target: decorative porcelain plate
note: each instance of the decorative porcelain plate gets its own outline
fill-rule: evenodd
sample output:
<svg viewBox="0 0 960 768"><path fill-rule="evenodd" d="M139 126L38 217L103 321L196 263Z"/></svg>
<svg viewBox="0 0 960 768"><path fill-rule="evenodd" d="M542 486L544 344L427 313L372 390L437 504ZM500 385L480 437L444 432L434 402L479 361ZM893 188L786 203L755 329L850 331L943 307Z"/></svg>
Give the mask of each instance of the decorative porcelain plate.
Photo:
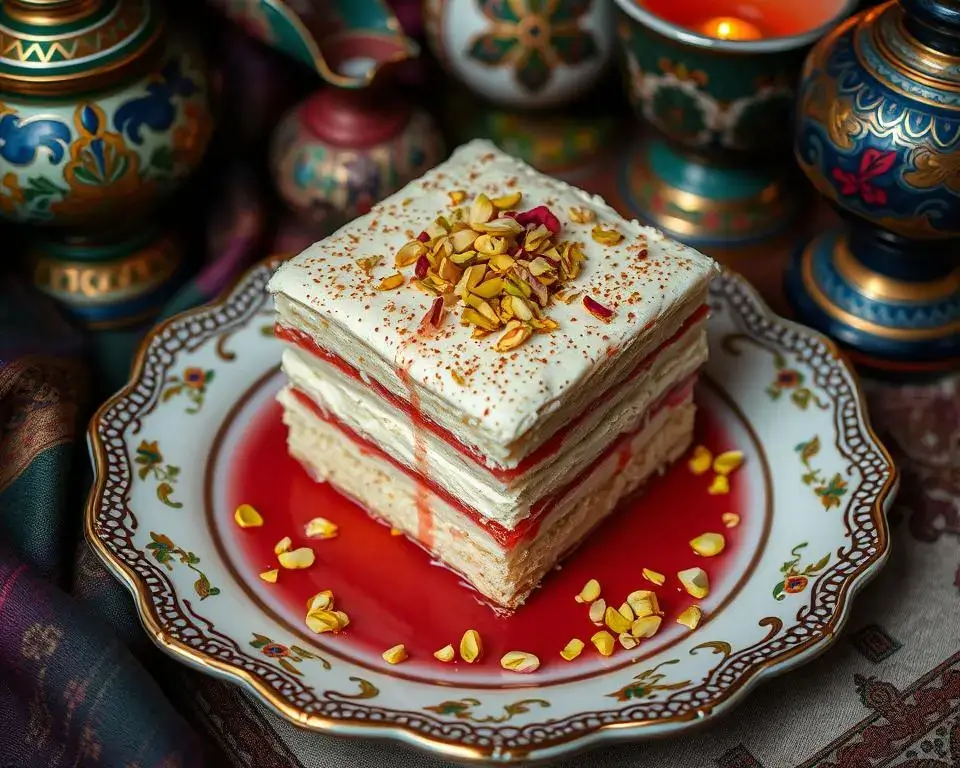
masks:
<svg viewBox="0 0 960 768"><path fill-rule="evenodd" d="M875 574L888 555L886 513L897 484L896 469L868 423L855 379L830 341L771 314L741 277L725 273L711 288L710 361L698 390L698 444L713 452L740 449L746 461L730 478L729 494L711 493L712 471L695 474L685 459L616 513L511 616L497 615L419 548L373 520L326 485L315 484L288 455L275 394L280 386L280 343L272 337L272 304L264 289L272 270L267 264L254 268L222 302L176 317L158 327L143 345L131 383L98 410L89 432L97 476L87 511L87 533L104 561L133 592L143 621L159 646L185 662L243 685L279 712L303 726L336 733L395 738L454 759L501 762L552 758L598 742L674 733L730 708L762 679L810 660L837 638L855 592ZM589 578L599 579L607 600L617 606L632 589L655 588L664 614L660 632L633 648L603 658L589 642L597 629L574 597ZM352 621L340 634L314 635L304 624L307 598L329 588ZM702 565L711 580L700 626L692 632L675 619L694 600L679 587L676 572ZM281 570L275 584L258 577L277 565L273 545L284 536L315 547L317 562L307 570ZM438 662L432 652L459 639L467 629L478 629L485 649L476 664ZM536 653L542 666L527 676L500 669L499 658L509 649ZM703 532L723 532L727 546L717 557L701 558L688 542ZM306 541L304 523L319 514L340 525L337 538ZM241 529L233 519L240 502L260 510L264 526ZM410 655L403 664L387 665L380 654L402 642ZM579 658L565 662L559 651L575 636L587 644ZM643 567L666 575L662 588L643 580Z"/></svg>

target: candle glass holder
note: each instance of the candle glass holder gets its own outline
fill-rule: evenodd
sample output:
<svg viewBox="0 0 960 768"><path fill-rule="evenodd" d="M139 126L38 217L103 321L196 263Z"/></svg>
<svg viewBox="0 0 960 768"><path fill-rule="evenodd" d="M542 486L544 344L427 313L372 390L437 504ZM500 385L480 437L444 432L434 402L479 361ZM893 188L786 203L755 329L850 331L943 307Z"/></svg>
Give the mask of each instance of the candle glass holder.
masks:
<svg viewBox="0 0 960 768"><path fill-rule="evenodd" d="M836 337L858 363L876 373L910 374L960 370L960 4L943 0L902 0L872 8L842 24L812 50L804 68L795 141L796 156L803 171L845 219L845 226L819 236L797 252L787 276L787 291L802 321Z"/></svg>
<svg viewBox="0 0 960 768"><path fill-rule="evenodd" d="M789 156L791 121L797 81L805 53L835 22L852 12L857 0L811 0L803 5L766 0L726 5L720 0L678 0L670 5L653 0L617 0L621 12L618 27L628 93L635 109L655 131L636 147L621 173L620 192L632 212L680 240L699 247L738 247L782 233L794 221L801 202L802 185L791 182L795 170Z"/></svg>

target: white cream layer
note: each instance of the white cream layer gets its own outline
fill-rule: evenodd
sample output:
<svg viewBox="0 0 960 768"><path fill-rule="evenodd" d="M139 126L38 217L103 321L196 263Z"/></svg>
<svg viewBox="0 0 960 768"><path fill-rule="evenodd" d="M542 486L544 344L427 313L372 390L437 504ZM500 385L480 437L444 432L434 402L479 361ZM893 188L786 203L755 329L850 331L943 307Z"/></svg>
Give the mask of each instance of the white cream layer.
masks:
<svg viewBox="0 0 960 768"><path fill-rule="evenodd" d="M405 532L464 574L486 594L504 605L515 605L534 587L543 573L576 544L609 513L624 495L631 492L654 471L664 469L686 450L693 432L694 408L691 396L671 409L661 409L641 432L628 441L632 460L622 467L618 453L601 463L542 520L536 534L505 548L490 532L432 493L426 493L431 515L425 519L419 510L423 497L419 483L378 456L370 455L330 424L319 419L286 388L276 398L284 406L284 421L290 428L289 446L293 455L308 466L317 480L329 482L372 512Z"/></svg>
<svg viewBox="0 0 960 768"><path fill-rule="evenodd" d="M608 396L595 393L588 415L568 432L560 449L529 470L505 483L441 438L413 424L409 417L373 391L329 363L290 347L283 352L283 369L291 382L326 412L406 466L425 475L485 517L511 530L527 517L539 500L563 487L600 456L619 435L639 430L651 407L677 382L684 380L700 368L707 358L705 321L695 325L662 354L657 355L646 372ZM416 439L420 439L424 448L423 466L417 466Z"/></svg>
<svg viewBox="0 0 960 768"><path fill-rule="evenodd" d="M708 284L718 268L711 259L636 222L624 220L601 199L539 173L484 141L474 141L458 149L447 161L382 202L371 211L284 264L270 282L281 321L309 334L319 345L408 401L411 387L425 416L443 425L495 466L514 467L564 423L556 414L585 407L594 392L605 389L676 332L687 317L704 303ZM560 326L556 332L536 335L518 349L506 355L496 352L493 338L472 339L470 329L457 323L458 307L440 329L427 335L418 328L434 297L413 286L411 267L403 270L408 282L397 290L377 291L380 280L396 271L392 260L399 247L449 209L449 192L462 189L473 195L483 192L493 198L515 190L523 193L521 211L547 204L563 223L560 238L582 242L587 259L581 274L571 287L615 310L608 324L588 313L579 301L552 304L547 312ZM573 206L593 210L600 226L617 228L626 238L617 246L602 246L590 238L594 223L575 224L568 213ZM381 255L381 264L368 276L357 260Z"/></svg>

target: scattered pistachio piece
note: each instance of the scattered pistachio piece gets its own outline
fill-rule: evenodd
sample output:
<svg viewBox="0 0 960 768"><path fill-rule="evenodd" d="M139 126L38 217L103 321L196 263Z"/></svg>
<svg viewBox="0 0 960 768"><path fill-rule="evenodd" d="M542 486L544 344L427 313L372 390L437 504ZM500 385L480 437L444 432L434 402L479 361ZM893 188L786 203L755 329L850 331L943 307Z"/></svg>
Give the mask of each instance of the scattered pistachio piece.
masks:
<svg viewBox="0 0 960 768"><path fill-rule="evenodd" d="M709 591L709 580L707 574L702 568L696 567L677 572L678 578L686 591L692 596L699 599L706 597Z"/></svg>
<svg viewBox="0 0 960 768"><path fill-rule="evenodd" d="M404 284L405 280L404 276L399 272L382 279L378 286L378 290L383 291L392 290L398 288Z"/></svg>
<svg viewBox="0 0 960 768"><path fill-rule="evenodd" d="M618 635L618 639L622 647L627 650L630 650L634 648L638 645L638 640L633 635L628 632L623 632Z"/></svg>
<svg viewBox="0 0 960 768"><path fill-rule="evenodd" d="M735 513L728 512L721 515L721 520L725 527L729 528L733 528L738 526L740 522L740 516Z"/></svg>
<svg viewBox="0 0 960 768"><path fill-rule="evenodd" d="M500 664L502 668L519 673L531 673L540 667L540 659L535 655L530 653L519 651L509 651L501 657Z"/></svg>
<svg viewBox="0 0 960 768"><path fill-rule="evenodd" d="M619 608L618 611L628 622L632 622L635 617L633 610L631 606L628 602L623 602Z"/></svg>
<svg viewBox="0 0 960 768"><path fill-rule="evenodd" d="M697 445L693 450L692 456L688 462L688 466L691 472L696 475L701 475L708 471L711 467L713 458L711 452L704 445Z"/></svg>
<svg viewBox="0 0 960 768"><path fill-rule="evenodd" d="M598 626L603 624L606 608L606 603L604 599L600 598L592 603L589 608L588 615L591 621Z"/></svg>
<svg viewBox="0 0 960 768"><path fill-rule="evenodd" d="M434 657L438 660L445 663L453 661L455 657L455 651L452 645L449 644L434 652Z"/></svg>
<svg viewBox="0 0 960 768"><path fill-rule="evenodd" d="M237 524L242 528L259 527L263 525L263 518L259 512L252 506L248 504L241 504L235 509L234 518Z"/></svg>
<svg viewBox="0 0 960 768"><path fill-rule="evenodd" d="M704 533L688 542L696 554L706 557L711 557L720 554L725 547L725 539L723 535L718 533Z"/></svg>
<svg viewBox="0 0 960 768"><path fill-rule="evenodd" d="M463 190L455 190L448 192L451 207L458 206L463 203L467 196L467 193Z"/></svg>
<svg viewBox="0 0 960 768"><path fill-rule="evenodd" d="M591 603L599 598L601 591L601 586L597 579L589 579L583 587L580 592L574 599L580 603Z"/></svg>
<svg viewBox="0 0 960 768"><path fill-rule="evenodd" d="M471 664L477 661L482 653L482 643L480 635L476 630L470 629L465 632L460 641L460 656L466 662Z"/></svg>
<svg viewBox="0 0 960 768"><path fill-rule="evenodd" d="M580 206L574 206L569 209L570 218L576 223L584 224L593 222L596 218L595 212L591 209Z"/></svg>
<svg viewBox="0 0 960 768"><path fill-rule="evenodd" d="M390 531L391 536L395 537L404 535L404 533L401 529L395 528L391 528Z"/></svg>
<svg viewBox="0 0 960 768"><path fill-rule="evenodd" d="M373 270L382 262L383 257L379 255L356 259L356 263L367 275L371 275Z"/></svg>
<svg viewBox="0 0 960 768"><path fill-rule="evenodd" d="M606 608L604 616L604 622L609 629L617 635L630 629L631 621L627 619L611 606Z"/></svg>
<svg viewBox="0 0 960 768"><path fill-rule="evenodd" d="M324 610L332 610L334 605L334 597L332 591L328 590L323 590L309 598L306 605L308 613L313 611Z"/></svg>
<svg viewBox="0 0 960 768"><path fill-rule="evenodd" d="M274 553L278 555L283 553L289 551L292 546L292 542L290 537L284 537L276 543L274 547Z"/></svg>
<svg viewBox="0 0 960 768"><path fill-rule="evenodd" d="M315 555L313 550L308 547L302 547L297 549L283 552L278 555L278 561L283 568L290 569L303 569L311 567L315 560Z"/></svg>
<svg viewBox="0 0 960 768"><path fill-rule="evenodd" d="M713 470L720 475L726 476L729 475L741 466L744 461L744 455L741 451L731 450L720 454L713 460Z"/></svg>
<svg viewBox="0 0 960 768"><path fill-rule="evenodd" d="M645 579L658 586L662 586L665 582L666 578L664 574L645 568L642 569L642 574Z"/></svg>
<svg viewBox="0 0 960 768"><path fill-rule="evenodd" d="M390 664L398 664L404 661L408 658L408 654L403 644L398 644L383 652L382 658Z"/></svg>
<svg viewBox="0 0 960 768"><path fill-rule="evenodd" d="M631 627L631 634L637 638L648 638L653 636L658 631L662 621L662 617L658 615L651 615L638 618L633 623Z"/></svg>
<svg viewBox="0 0 960 768"><path fill-rule="evenodd" d="M321 517L317 517L309 520L305 527L305 536L312 538L329 539L338 536L338 526L325 518Z"/></svg>
<svg viewBox="0 0 960 768"><path fill-rule="evenodd" d="M699 606L693 605L685 609L677 618L677 623L687 627L691 630L696 629L700 622L702 617L702 610Z"/></svg>
<svg viewBox="0 0 960 768"><path fill-rule="evenodd" d="M260 573L259 578L266 582L271 583L276 583L278 578L279 570L277 569L272 569Z"/></svg>
<svg viewBox="0 0 960 768"><path fill-rule="evenodd" d="M730 489L728 476L719 474L715 475L707 491L711 495L724 495L728 494Z"/></svg>
<svg viewBox="0 0 960 768"><path fill-rule="evenodd" d="M591 236L594 241L605 246L613 246L619 244L624 238L623 234L614 228L605 229L598 222L591 231Z"/></svg>
<svg viewBox="0 0 960 768"><path fill-rule="evenodd" d="M322 634L328 632L338 633L342 628L340 619L335 612L327 610L308 611L304 621L310 630L318 634Z"/></svg>
<svg viewBox="0 0 960 768"><path fill-rule="evenodd" d="M627 602L633 610L636 618L644 617L661 613L656 594L649 590L637 590L629 594L627 598Z"/></svg>
<svg viewBox="0 0 960 768"><path fill-rule="evenodd" d="M569 662L575 659L581 654L585 644L579 638L573 638L567 643L561 651L560 654L563 659Z"/></svg>
<svg viewBox="0 0 960 768"><path fill-rule="evenodd" d="M608 657L612 655L614 648L614 638L607 630L602 630L591 636L591 642L602 656Z"/></svg>

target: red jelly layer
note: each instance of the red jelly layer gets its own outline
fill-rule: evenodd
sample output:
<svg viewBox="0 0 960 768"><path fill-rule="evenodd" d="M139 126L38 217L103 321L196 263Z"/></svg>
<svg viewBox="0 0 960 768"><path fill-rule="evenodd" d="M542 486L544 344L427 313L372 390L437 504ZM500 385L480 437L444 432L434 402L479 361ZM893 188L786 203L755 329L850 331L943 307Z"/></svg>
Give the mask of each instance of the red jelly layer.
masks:
<svg viewBox="0 0 960 768"><path fill-rule="evenodd" d="M605 402L649 368L660 354L675 343L696 323L708 315L708 307L702 306L685 320L678 330L638 364L624 380L605 391L588 407L522 460L513 469L491 468L485 462L485 458L472 447L466 445L448 430L422 414L421 410L372 379L364 380L357 369L338 356L322 347L308 335L296 329L278 324L274 327L276 336L329 363L348 376L363 383L400 411L409 417L417 429L426 429L493 475L499 481L507 483L528 471L560 450L566 436L591 414L597 403Z"/></svg>
<svg viewBox="0 0 960 768"><path fill-rule="evenodd" d="M698 377L693 375L664 394L648 411L639 428L616 439L593 461L564 486L540 500L533 508L529 517L520 522L515 529L509 529L497 522L485 517L452 495L449 491L422 472L416 472L385 452L378 446L357 433L330 413L324 411L307 394L295 388L291 390L300 403L307 407L319 418L337 429L347 438L354 442L364 453L377 456L408 476L419 487L426 487L452 507L484 529L505 549L511 549L524 539L534 536L539 529L540 522L572 488L581 483L611 455L629 445L635 436L646 427L650 419L662 409L675 407L689 397ZM429 530L429 526L421 526L421 530ZM418 494L418 507L422 504ZM428 548L429 542L423 541Z"/></svg>

